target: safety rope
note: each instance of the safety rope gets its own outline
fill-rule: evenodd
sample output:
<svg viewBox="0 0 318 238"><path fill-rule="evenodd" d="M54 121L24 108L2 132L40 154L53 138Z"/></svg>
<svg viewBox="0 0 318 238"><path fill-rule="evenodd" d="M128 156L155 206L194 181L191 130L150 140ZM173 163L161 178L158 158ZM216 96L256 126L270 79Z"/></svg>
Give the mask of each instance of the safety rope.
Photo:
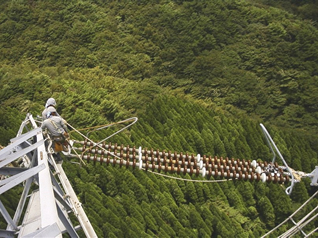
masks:
<svg viewBox="0 0 318 238"><path fill-rule="evenodd" d="M104 139L103 140L96 143L80 132L81 131L77 129L68 123L66 122L67 125L84 138L88 141L90 141L92 144L91 148L87 148L87 150L88 150L96 146L102 150L116 158L120 159L121 158L112 153L106 150L102 147L101 148L100 143L102 143L106 140L115 135L126 129L135 123L138 119L139 118L133 117L119 122L108 124L103 126L89 127L92 128L99 128L95 130L98 130L103 129L110 126L118 124L121 124L125 122L133 121L134 122L130 124L121 129L109 136ZM83 155L86 151L82 151L82 155L80 156L76 153L81 160L82 160ZM73 151L75 151L74 148ZM86 127L85 129L87 129Z"/></svg>
<svg viewBox="0 0 318 238"><path fill-rule="evenodd" d="M83 160L82 158L73 147L69 142L68 140L67 142L70 147L74 152L79 159L83 164L84 165L86 166L86 164Z"/></svg>
<svg viewBox="0 0 318 238"><path fill-rule="evenodd" d="M133 120L137 121L135 117L131 118L121 121L108 124L101 125L89 127L78 129L73 128L75 127L70 127L74 130L69 132L70 133L74 131L78 133L80 132L78 131L83 131L98 128L95 130L97 130L105 128L119 124L121 124L128 121ZM68 125L70 124L66 122Z"/></svg>
<svg viewBox="0 0 318 238"><path fill-rule="evenodd" d="M128 118L130 119L123 120L119 122L110 124L103 126L102 126L95 130L100 130L114 125L121 124L126 122L133 121L133 122L124 127L107 137L97 143L98 144L100 144L112 137L126 129L131 126L135 123L137 122L138 118L134 117L132 118ZM91 148L87 148L87 150L93 148L96 145L92 146L91 147ZM82 155L86 152L84 151L83 150ZM86 140L89 137L85 137ZM92 131L88 133L94 132Z"/></svg>

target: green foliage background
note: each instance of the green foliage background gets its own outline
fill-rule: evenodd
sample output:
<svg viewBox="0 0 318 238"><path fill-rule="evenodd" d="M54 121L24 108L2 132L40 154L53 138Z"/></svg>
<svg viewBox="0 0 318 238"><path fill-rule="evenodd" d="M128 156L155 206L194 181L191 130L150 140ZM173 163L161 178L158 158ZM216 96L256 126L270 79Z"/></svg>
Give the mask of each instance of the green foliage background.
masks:
<svg viewBox="0 0 318 238"><path fill-rule="evenodd" d="M244 159L270 161L272 157L261 132L259 123L265 124L288 164L295 170L310 172L317 166L318 32L315 24L317 8L313 1L268 1L222 0L206 1L192 0L186 1L174 0L123 1L75 0L67 1L3 0L0 5L0 144L5 145L13 138L26 114L40 115L46 101L50 97L54 97L58 103L57 110L73 127L81 128L114 122L134 116L139 118L138 122L128 131L110 139L111 142L132 146ZM291 197L286 196L283 188L275 184L264 184L257 182L194 183L164 178L143 171L91 164L82 168L65 161L63 165L99 237L259 237L284 220L315 191L308 180L297 184ZM0 200L14 211L16 203L10 203L18 191L13 191ZM102 131L95 139L107 137L111 131ZM272 236L275 237L289 227L283 226ZM318 225L312 224L307 230ZM0 227L5 227L3 220Z"/></svg>

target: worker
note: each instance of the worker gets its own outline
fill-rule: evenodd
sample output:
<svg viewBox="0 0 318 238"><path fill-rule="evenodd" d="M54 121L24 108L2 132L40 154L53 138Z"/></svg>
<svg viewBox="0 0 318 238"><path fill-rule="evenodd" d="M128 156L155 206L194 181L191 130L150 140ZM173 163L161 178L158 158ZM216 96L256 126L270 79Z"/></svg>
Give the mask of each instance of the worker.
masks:
<svg viewBox="0 0 318 238"><path fill-rule="evenodd" d="M49 98L46 103L45 106L45 108L42 113L42 117L43 121L46 119L47 119L48 108L51 107L57 108L56 107L56 102L54 98ZM57 116L59 116L59 115L56 111Z"/></svg>
<svg viewBox="0 0 318 238"><path fill-rule="evenodd" d="M41 127L43 131L44 130L48 129L47 130L53 142L53 149L57 152L62 151L62 150L67 152L68 150L68 138L69 140L68 130L66 125L64 119L59 116L58 115L55 108L53 107L48 107L47 110L47 119L44 120Z"/></svg>

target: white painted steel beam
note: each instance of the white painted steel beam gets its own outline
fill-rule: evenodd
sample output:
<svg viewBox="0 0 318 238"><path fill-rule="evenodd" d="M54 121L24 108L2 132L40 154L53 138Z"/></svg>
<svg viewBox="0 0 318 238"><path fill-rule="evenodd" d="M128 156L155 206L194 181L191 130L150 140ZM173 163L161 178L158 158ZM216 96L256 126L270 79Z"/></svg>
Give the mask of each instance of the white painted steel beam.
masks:
<svg viewBox="0 0 318 238"><path fill-rule="evenodd" d="M61 164L57 164L57 165L61 179L62 184L65 190L66 194L70 196L71 202L73 206L74 212L77 217L86 236L90 238L97 238L97 236L91 224L84 211L82 206L77 197L63 169Z"/></svg>
<svg viewBox="0 0 318 238"><path fill-rule="evenodd" d="M41 170L45 169L45 164L44 166L43 164L28 170L21 173L0 181L0 194L1 194L12 188L21 183L27 179L35 175L41 171Z"/></svg>
<svg viewBox="0 0 318 238"><path fill-rule="evenodd" d="M81 227L88 238L95 238L97 236L82 207L63 169L61 164L56 164L51 151L48 152L52 143L48 143L49 148L46 148L45 141L42 131L33 118L31 114L27 114L26 118L22 123L16 137L11 140L11 144L0 150L0 173L2 173L0 184L0 194L4 194L5 192L19 184L23 183L24 189L22 193L13 220L4 205L0 200L0 212L7 222L7 230L0 230L0 237L43 237L62 238L62 233L67 233L72 237L79 237L76 230ZM69 212L73 212L81 225L74 227L69 217ZM30 163L19 163L26 159ZM19 164L22 168L10 166ZM38 186L36 191L31 184ZM23 134L23 130L28 132ZM58 174L58 179L54 176Z"/></svg>
<svg viewBox="0 0 318 238"><path fill-rule="evenodd" d="M41 220L41 227L43 228L54 224L58 224L59 219L56 205L55 200L53 189L48 163L48 159L44 143L42 145L38 146L37 150L38 156L38 166L44 165L46 168L39 172L38 177L39 175L39 190L40 200ZM43 140L43 136L41 132L37 136L37 140L39 141ZM61 234L55 237L60 237L63 238Z"/></svg>

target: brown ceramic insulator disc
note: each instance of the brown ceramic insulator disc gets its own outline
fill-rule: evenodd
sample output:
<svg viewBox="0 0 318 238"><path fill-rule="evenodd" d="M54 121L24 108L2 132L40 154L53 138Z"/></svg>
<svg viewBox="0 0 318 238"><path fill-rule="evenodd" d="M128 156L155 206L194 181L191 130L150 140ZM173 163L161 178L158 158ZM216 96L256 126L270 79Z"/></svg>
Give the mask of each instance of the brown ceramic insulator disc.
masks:
<svg viewBox="0 0 318 238"><path fill-rule="evenodd" d="M212 174L212 169L210 168L208 168L206 172L207 172L206 175L209 180Z"/></svg>
<svg viewBox="0 0 318 238"><path fill-rule="evenodd" d="M193 166L190 166L190 176L194 175L193 174Z"/></svg>
<svg viewBox="0 0 318 238"><path fill-rule="evenodd" d="M179 164L177 167L177 174L180 174L181 168L181 166Z"/></svg>
<svg viewBox="0 0 318 238"><path fill-rule="evenodd" d="M242 171L238 171L239 176L238 177L239 180L242 180Z"/></svg>
<svg viewBox="0 0 318 238"><path fill-rule="evenodd" d="M251 179L249 180L253 181L254 179L254 172L251 172Z"/></svg>
<svg viewBox="0 0 318 238"><path fill-rule="evenodd" d="M231 177L230 170L228 170L226 171L227 175L227 178L230 178Z"/></svg>
<svg viewBox="0 0 318 238"><path fill-rule="evenodd" d="M187 165L185 163L183 174L185 175L187 172Z"/></svg>
<svg viewBox="0 0 318 238"><path fill-rule="evenodd" d="M200 171L199 167L196 167L196 176L199 176L200 172Z"/></svg>
<svg viewBox="0 0 318 238"><path fill-rule="evenodd" d="M277 174L274 174L274 177L273 181L274 183L278 183L278 178Z"/></svg>
<svg viewBox="0 0 318 238"><path fill-rule="evenodd" d="M249 175L247 171L245 171L244 176L245 176L244 179L246 182L248 179L248 175Z"/></svg>
<svg viewBox="0 0 318 238"><path fill-rule="evenodd" d="M133 163L132 166L134 170L136 165L136 160L134 156L133 158ZM109 158L108 157L108 159L109 159Z"/></svg>
<svg viewBox="0 0 318 238"><path fill-rule="evenodd" d="M213 170L215 171L214 178L218 177L218 170L217 169Z"/></svg>
<svg viewBox="0 0 318 238"><path fill-rule="evenodd" d="M221 174L221 176L219 177L224 178L224 170L222 168L220 172Z"/></svg>

